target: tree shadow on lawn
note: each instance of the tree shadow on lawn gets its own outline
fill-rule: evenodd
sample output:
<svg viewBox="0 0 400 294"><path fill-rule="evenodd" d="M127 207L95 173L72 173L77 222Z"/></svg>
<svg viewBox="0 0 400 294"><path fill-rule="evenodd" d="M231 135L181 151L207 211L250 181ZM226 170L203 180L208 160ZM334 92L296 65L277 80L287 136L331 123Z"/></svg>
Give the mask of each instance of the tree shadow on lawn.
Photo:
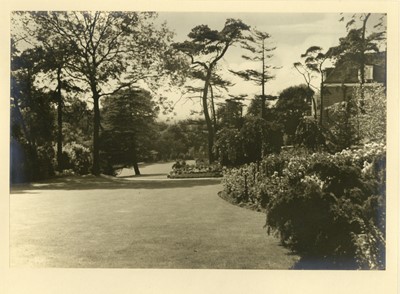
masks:
<svg viewBox="0 0 400 294"><path fill-rule="evenodd" d="M33 183L11 185L10 192L12 194L17 194L28 193L25 191L38 190L89 190L98 189L105 190L128 189L158 189L181 188L187 188L199 186L205 186L219 184L221 179L171 179L151 180L153 179L140 180L140 178L132 180L125 180L112 177L78 176L69 176L71 177L56 178Z"/></svg>

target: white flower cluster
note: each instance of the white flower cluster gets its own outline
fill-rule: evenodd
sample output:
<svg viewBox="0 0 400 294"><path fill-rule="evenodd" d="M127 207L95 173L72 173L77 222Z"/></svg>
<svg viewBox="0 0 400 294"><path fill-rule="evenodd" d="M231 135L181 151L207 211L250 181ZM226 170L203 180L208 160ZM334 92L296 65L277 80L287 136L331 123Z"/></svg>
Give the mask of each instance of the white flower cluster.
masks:
<svg viewBox="0 0 400 294"><path fill-rule="evenodd" d="M325 182L319 178L316 174L311 174L313 175L308 175L304 176L301 180L302 183L313 184L317 185L320 189L323 189L325 184Z"/></svg>

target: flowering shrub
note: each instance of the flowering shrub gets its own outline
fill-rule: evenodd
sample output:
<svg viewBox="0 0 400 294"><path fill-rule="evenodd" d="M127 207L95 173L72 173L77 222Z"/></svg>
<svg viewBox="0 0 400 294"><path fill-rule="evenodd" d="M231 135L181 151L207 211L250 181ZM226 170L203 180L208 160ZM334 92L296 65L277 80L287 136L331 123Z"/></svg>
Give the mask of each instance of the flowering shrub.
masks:
<svg viewBox="0 0 400 294"><path fill-rule="evenodd" d="M195 164L191 165L182 160L179 160L173 164L172 169L168 176L170 178L187 178L210 177L222 177L222 172L221 174L222 169L219 164L207 164L202 161L197 161Z"/></svg>
<svg viewBox="0 0 400 294"><path fill-rule="evenodd" d="M274 194L276 190L283 190L290 179L298 175L290 174L296 165L304 168L307 163L307 151L301 150L290 150L282 151L279 155L272 154L263 158L263 160L257 163L251 163L244 165L239 168L223 169L223 178L222 182L224 186L224 190L238 203L243 202L251 202L264 209L267 198ZM287 168L289 164L292 169Z"/></svg>
<svg viewBox="0 0 400 294"><path fill-rule="evenodd" d="M88 174L90 170L91 164L91 154L90 149L80 144L75 142L64 144L63 149L63 154L65 162L64 167L71 170L77 174Z"/></svg>
<svg viewBox="0 0 400 294"><path fill-rule="evenodd" d="M386 104L387 100L385 86L373 83L363 87L356 87L353 91L352 95L345 101L339 102L327 107L327 117L329 128L325 128L325 134L331 150L340 150L359 143L364 144L370 142L386 142Z"/></svg>
<svg viewBox="0 0 400 294"><path fill-rule="evenodd" d="M355 99L362 108L363 111L356 117L354 119L359 121L355 123L360 126L360 135L363 141L376 141L385 142L386 138L386 113L387 115L386 106L387 100L385 86L378 84L372 84L372 86L363 88L364 95L361 94L361 88L357 87L355 91Z"/></svg>
<svg viewBox="0 0 400 294"><path fill-rule="evenodd" d="M385 267L385 226L386 148L384 144L371 143L353 150L347 149L335 154L321 153L309 153L292 150L284 151L279 155L266 156L260 163L253 163L234 169L225 169L223 181L225 192L238 203L243 202L255 203L266 210L266 225L269 231L278 234L284 245L305 256L323 258L339 268L348 267L367 269L381 269Z"/></svg>

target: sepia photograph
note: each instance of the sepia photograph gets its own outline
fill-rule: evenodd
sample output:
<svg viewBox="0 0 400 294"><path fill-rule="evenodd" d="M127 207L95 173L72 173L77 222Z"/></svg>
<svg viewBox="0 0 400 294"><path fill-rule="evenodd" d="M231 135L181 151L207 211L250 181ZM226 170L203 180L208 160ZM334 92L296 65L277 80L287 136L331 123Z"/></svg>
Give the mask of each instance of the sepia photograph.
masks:
<svg viewBox="0 0 400 294"><path fill-rule="evenodd" d="M388 227L387 196L387 175L388 117L390 50L390 24L387 11L365 10L279 12L220 9L213 11L169 9L16 10L10 12L9 91L9 245L9 270L94 269L148 270L220 270L273 274L277 271L291 273L385 273L388 268Z"/></svg>

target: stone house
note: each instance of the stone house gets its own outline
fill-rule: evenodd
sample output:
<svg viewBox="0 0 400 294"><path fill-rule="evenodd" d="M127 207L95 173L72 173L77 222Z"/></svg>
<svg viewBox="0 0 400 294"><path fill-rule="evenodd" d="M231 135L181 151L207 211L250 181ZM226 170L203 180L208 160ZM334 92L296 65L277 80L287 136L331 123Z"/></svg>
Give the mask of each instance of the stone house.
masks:
<svg viewBox="0 0 400 294"><path fill-rule="evenodd" d="M347 63L340 64L335 67L325 69L323 73L324 84L323 85L323 106L324 110L323 115L323 120L325 123L328 112L326 108L336 103L343 101L347 101L353 94L355 89L359 88L361 80L359 66L354 62L345 62ZM386 85L386 51L374 54L369 54L366 56L365 71L365 80L364 87L372 87L378 84Z"/></svg>

